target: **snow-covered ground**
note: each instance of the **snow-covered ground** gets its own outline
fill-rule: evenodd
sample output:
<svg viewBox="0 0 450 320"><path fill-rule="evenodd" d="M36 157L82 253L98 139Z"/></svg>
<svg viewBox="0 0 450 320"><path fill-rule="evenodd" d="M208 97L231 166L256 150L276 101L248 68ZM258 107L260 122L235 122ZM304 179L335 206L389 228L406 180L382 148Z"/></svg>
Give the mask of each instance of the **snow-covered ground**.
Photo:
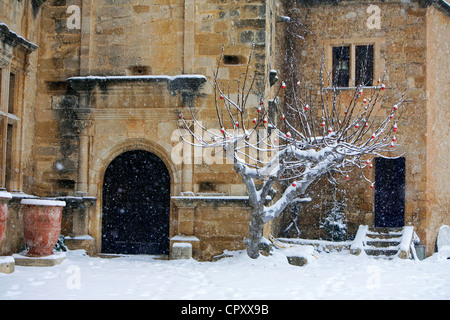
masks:
<svg viewBox="0 0 450 320"><path fill-rule="evenodd" d="M110 259L86 256L82 250L67 251L67 258L62 264L52 267L25 267L17 266L13 274L0 274L0 300L15 299L139 299L179 300L183 299L196 300L246 300L337 299L450 299L450 260L440 259L436 254L422 261L404 260L396 259L391 261L351 255L347 252L316 253L317 258L312 258L313 262L303 267L289 265L282 250L276 250L270 258L262 256L256 260L249 259L244 252L232 252L232 256L213 262L200 262L193 260L159 260L151 256L124 256Z"/></svg>

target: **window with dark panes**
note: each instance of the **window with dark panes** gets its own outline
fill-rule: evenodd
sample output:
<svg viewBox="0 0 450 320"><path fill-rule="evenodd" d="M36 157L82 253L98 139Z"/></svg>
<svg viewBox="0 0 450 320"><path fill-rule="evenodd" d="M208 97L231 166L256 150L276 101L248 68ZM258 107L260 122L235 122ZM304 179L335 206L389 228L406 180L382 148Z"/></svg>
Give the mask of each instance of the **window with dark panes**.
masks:
<svg viewBox="0 0 450 320"><path fill-rule="evenodd" d="M374 45L363 45L355 47L355 56L356 60L355 67L355 83L358 87L359 85L366 86L373 86L374 54Z"/></svg>
<svg viewBox="0 0 450 320"><path fill-rule="evenodd" d="M350 46L342 46L340 47L333 47L333 82L334 86L341 87L348 87L350 78Z"/></svg>
<svg viewBox="0 0 450 320"><path fill-rule="evenodd" d="M14 113L15 105L15 100L16 94L15 96L16 84L16 77L14 73L10 73L9 92L9 96L8 113L12 114Z"/></svg>
<svg viewBox="0 0 450 320"><path fill-rule="evenodd" d="M12 154L13 136L13 132L14 128L12 124L7 124L7 131L6 135L7 135L6 147L5 168L6 168L5 173L5 181L8 187L11 180L12 160Z"/></svg>
<svg viewBox="0 0 450 320"><path fill-rule="evenodd" d="M14 145L16 142L14 137L17 132L17 126L19 119L16 114L17 110L17 104L18 88L17 86L18 78L15 73L9 72L9 94L7 107L4 107L2 117L1 133L3 138L2 153L2 166L3 173L2 180L3 187L10 188L11 184L14 157L13 155Z"/></svg>

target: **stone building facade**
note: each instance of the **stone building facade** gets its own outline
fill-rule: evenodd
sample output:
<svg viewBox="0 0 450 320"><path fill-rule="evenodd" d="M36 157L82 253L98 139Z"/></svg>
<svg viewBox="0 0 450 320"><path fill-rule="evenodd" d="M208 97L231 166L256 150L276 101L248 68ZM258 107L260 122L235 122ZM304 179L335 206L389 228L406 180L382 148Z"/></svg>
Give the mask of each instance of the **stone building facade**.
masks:
<svg viewBox="0 0 450 320"><path fill-rule="evenodd" d="M322 56L327 70L333 73L333 49L349 48L349 82L341 90L342 100L351 95L355 89L357 78L357 49L370 47L373 51L372 82L366 86L369 90L380 78L386 86L386 93L391 99L380 116L384 117L389 114L391 107L404 92L405 98L405 113L398 124L402 127L396 135L400 145L395 155L403 158L405 168L402 175L404 195L400 201L404 204L401 225L413 225L422 243L427 245L428 254L433 252L435 239L440 226L449 222L448 207L448 161L445 156L449 141L449 105L448 90L450 83L444 75L449 67L449 19L449 6L441 2L427 3L419 1L392 1L374 2L350 1L287 1L285 13L304 27L304 40L292 40L289 32L284 34L285 42L293 44L292 48L285 48L295 56L299 66L296 76L301 83L306 83L317 91ZM352 179L348 182L341 178L342 198L346 198L346 212L351 236L360 224L377 225L376 194L363 179ZM301 211L304 236L323 236L318 225L318 210L323 215L323 199L331 196L333 188L319 187L314 201ZM377 186L376 169L365 172ZM355 178L361 174L355 172Z"/></svg>
<svg viewBox="0 0 450 320"><path fill-rule="evenodd" d="M253 43L255 48L250 67L264 77L274 68L284 74L284 59L288 41L286 16L301 21L310 33L294 50L300 58L298 65L303 82L316 73L320 48L330 48L343 41L352 45L369 42L376 48L375 73L386 72L393 93L406 87L409 96L406 129L401 135L407 154L406 169L405 223L414 225L431 254L439 225L450 222L446 211L449 203L447 190L448 162L445 156L448 145L448 91L449 85L442 68L448 68L448 8L440 2L429 4L418 1L385 1L377 4L382 12L380 29L368 29L366 25L368 3L361 1L330 2L257 0L235 1L200 0L71 0L1 0L0 5L0 46L2 143L2 187L13 193L8 221L6 240L1 244L0 254L15 253L23 247L20 199L27 197L63 198L67 203L63 217L62 231L70 248L84 248L90 253L169 253L171 243L180 241L193 243L194 258L209 259L227 249L241 249L248 233L249 209L240 178L224 160L206 161L211 155L188 150L179 139L177 125L180 113L189 118L188 106L194 106L199 119L212 124L215 118L214 95L209 83L223 51L218 77L225 85L234 83L245 70ZM351 187L358 200L351 210L351 223L373 224L373 194L362 186ZM157 227L143 228L150 217ZM250 100L257 106L258 97L251 95ZM138 183L140 177L149 180L148 184ZM268 84L263 90L269 95L271 89Z"/></svg>

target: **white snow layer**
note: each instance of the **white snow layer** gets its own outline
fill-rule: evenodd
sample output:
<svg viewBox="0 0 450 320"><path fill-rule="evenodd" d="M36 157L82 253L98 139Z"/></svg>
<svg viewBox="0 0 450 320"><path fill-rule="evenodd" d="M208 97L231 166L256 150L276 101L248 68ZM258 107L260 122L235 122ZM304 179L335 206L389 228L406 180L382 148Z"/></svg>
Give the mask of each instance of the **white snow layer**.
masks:
<svg viewBox="0 0 450 320"><path fill-rule="evenodd" d="M401 242L399 246L399 250L402 251L408 251L411 245L411 240L413 239L414 233L414 227L412 226L405 226L403 229L402 238Z"/></svg>
<svg viewBox="0 0 450 320"><path fill-rule="evenodd" d="M366 235L368 231L368 226L364 225L360 225L358 229L357 233L354 240L351 245L351 250L361 250L361 252L363 252L364 246L364 242Z"/></svg>
<svg viewBox="0 0 450 320"><path fill-rule="evenodd" d="M12 194L8 192L4 191L0 191L0 198L5 199L12 199Z"/></svg>
<svg viewBox="0 0 450 320"><path fill-rule="evenodd" d="M62 206L62 207L66 206L66 202L64 201L53 200L43 199L23 199L22 201L21 199L21 204L26 205L46 206Z"/></svg>
<svg viewBox="0 0 450 320"><path fill-rule="evenodd" d="M206 77L204 75L192 74L188 74L184 75L178 75L174 76L162 75L144 75L122 76L84 76L86 77L79 76L68 78L68 80L95 80L99 81L114 80L153 80L158 81L156 80L172 81L178 79L202 79L206 80Z"/></svg>
<svg viewBox="0 0 450 320"><path fill-rule="evenodd" d="M450 226L444 225L440 228L438 235L437 242L437 246L440 259L441 258L450 258Z"/></svg>
<svg viewBox="0 0 450 320"><path fill-rule="evenodd" d="M270 257L262 256L255 260L250 259L244 251L225 252L227 256L215 262L200 262L193 260L158 260L155 256L131 255L108 259L87 256L83 250L67 251L66 259L62 264L52 267L25 267L17 266L12 274L0 274L0 300L43 299L56 299L60 300L77 299L104 299L108 300L121 299L194 300L250 300L353 299L450 299L450 260L440 259L436 254L422 261L396 259L392 260L373 259L366 256L353 256L348 251L325 253L315 253L315 262L302 267L289 265L283 250L276 249ZM310 247L303 251L308 252Z"/></svg>

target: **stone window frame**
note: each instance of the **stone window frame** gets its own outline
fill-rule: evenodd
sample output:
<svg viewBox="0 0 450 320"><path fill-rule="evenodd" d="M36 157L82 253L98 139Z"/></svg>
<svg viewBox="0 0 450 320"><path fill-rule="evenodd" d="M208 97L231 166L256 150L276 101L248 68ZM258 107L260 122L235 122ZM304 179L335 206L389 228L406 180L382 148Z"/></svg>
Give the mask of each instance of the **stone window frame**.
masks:
<svg viewBox="0 0 450 320"><path fill-rule="evenodd" d="M0 102L0 161L0 189L16 189L17 183L14 183L15 176L13 168L18 159L17 152L19 142L18 139L18 135L20 131L20 109L19 99L21 95L20 91L21 71L10 65L5 66L0 66L1 71L0 75L2 96ZM13 88L13 98L11 95L10 89ZM12 79L15 83L10 83ZM10 103L14 103L11 107Z"/></svg>
<svg viewBox="0 0 450 320"><path fill-rule="evenodd" d="M359 38L337 39L329 39L321 41L321 45L324 49L325 67L329 75L332 75L333 71L333 47L350 46L350 72L349 87L338 87L339 89L346 90L354 90L356 87L355 83L356 79L356 47L358 46L373 45L373 81L372 86L364 86L367 87L374 87L377 82L378 78L382 78L385 67L385 62L381 55L381 49L385 42L385 39L381 37L375 38ZM324 83L325 89L332 89L332 84L329 80L326 74L324 76Z"/></svg>
<svg viewBox="0 0 450 320"><path fill-rule="evenodd" d="M24 103L23 99L24 89L24 83L29 65L28 55L38 48L36 44L30 42L9 29L6 24L0 22L0 67L1 71L0 76L0 151L0 190L8 188L11 191L20 191L21 187L21 180L20 182L22 157L23 130L21 118L23 114ZM10 79L14 79L14 96L12 100L10 98ZM14 102L14 106L10 106L10 101ZM10 128L9 133L8 139L8 127ZM14 73L14 77L10 76Z"/></svg>

